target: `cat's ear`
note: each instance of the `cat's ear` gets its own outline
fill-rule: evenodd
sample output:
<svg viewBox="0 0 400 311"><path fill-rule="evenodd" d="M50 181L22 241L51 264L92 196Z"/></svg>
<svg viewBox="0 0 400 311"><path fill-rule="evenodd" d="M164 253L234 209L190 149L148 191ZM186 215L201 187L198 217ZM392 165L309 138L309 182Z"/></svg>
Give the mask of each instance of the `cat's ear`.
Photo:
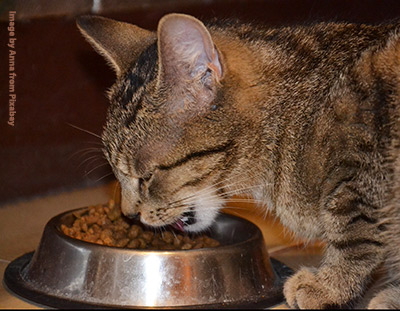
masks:
<svg viewBox="0 0 400 311"><path fill-rule="evenodd" d="M222 77L222 68L219 55L210 34L202 22L191 16L182 14L170 14L163 17L160 21L158 27L158 41L159 61L160 71L163 75L163 79L167 79L171 83L175 85L181 82L186 83L192 80L200 78L207 74L211 74L211 81L219 81ZM206 80L210 83L210 78Z"/></svg>
<svg viewBox="0 0 400 311"><path fill-rule="evenodd" d="M118 76L143 52L148 46L156 41L156 34L152 32L128 23L120 22L107 18L96 16L82 16L77 19L77 26L83 35L100 55L101 54L110 64Z"/></svg>

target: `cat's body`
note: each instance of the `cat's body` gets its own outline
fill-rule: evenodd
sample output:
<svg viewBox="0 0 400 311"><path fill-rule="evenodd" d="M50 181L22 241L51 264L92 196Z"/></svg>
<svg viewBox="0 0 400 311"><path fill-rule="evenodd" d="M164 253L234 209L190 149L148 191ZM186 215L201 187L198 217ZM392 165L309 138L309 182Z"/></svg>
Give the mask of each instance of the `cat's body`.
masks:
<svg viewBox="0 0 400 311"><path fill-rule="evenodd" d="M249 193L262 202L293 232L308 239L320 238L328 243L322 266L316 271L302 269L285 284L285 295L289 305L304 308L320 308L347 304L355 301L363 292L372 274L384 261L387 265L391 287L371 302L372 307L400 307L400 225L400 119L400 44L399 25L372 26L334 23L272 29L266 29L234 23L227 23L206 28L196 19L183 15L168 15L160 22L157 35L131 25L100 18L82 18L78 25L95 48L109 60L117 73L118 79L110 92L111 105L103 137L107 157L121 183L124 213L128 215L139 213L143 222L156 226L179 223L188 231L202 230L211 224L225 197L235 193Z"/></svg>

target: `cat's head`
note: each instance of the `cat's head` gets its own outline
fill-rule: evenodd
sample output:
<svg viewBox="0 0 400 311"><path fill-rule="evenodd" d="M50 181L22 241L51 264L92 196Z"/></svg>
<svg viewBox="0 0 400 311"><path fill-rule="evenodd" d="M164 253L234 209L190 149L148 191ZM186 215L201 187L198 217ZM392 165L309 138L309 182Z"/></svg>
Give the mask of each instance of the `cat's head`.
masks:
<svg viewBox="0 0 400 311"><path fill-rule="evenodd" d="M173 224L188 231L201 231L212 223L223 204L223 196L241 183L233 175L240 162L235 154L240 144L237 139L241 130L241 122L237 115L237 109L230 104L232 94L227 91L225 80L229 70L224 62L224 56L215 44L207 28L198 20L190 16L179 14L169 14L160 19L157 32L148 31L133 25L99 17L88 16L78 19L78 27L95 49L106 58L116 72L117 80L109 92L111 104L103 134L104 152L122 187L122 210L125 215L132 216L140 213L141 221L152 226L161 226Z"/></svg>

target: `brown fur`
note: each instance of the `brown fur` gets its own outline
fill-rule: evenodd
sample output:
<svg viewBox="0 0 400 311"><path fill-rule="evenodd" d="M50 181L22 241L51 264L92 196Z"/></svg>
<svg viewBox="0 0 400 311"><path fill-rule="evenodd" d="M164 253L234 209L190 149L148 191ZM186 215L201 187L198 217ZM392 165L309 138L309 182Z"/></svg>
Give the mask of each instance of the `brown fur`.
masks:
<svg viewBox="0 0 400 311"><path fill-rule="evenodd" d="M319 270L303 269L286 282L284 292L290 307L317 308L348 306L362 296L373 272L385 261L388 268L388 287L372 300L370 307L399 307L400 261L400 244L399 179L399 157L400 49L399 26L390 24L375 26L333 23L271 29L228 22L206 26L199 21L187 15L172 14L161 19L156 36L141 30L135 39L132 26L101 18L86 17L79 20L78 25L82 32L109 61L117 73L117 81L110 91L111 104L103 136L106 155L122 187L122 208L126 215L140 214L142 221L152 226L162 226L183 221L188 231L204 230L210 224L226 198L235 193L249 193L262 202L293 232L308 239L320 238L327 242L326 254ZM126 61L127 49L132 49L131 61Z"/></svg>

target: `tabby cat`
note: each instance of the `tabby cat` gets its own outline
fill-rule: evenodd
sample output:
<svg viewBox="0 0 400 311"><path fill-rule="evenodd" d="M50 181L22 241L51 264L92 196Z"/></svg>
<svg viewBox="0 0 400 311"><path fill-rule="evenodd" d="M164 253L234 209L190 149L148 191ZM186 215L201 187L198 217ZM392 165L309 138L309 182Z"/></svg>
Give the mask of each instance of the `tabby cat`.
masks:
<svg viewBox="0 0 400 311"><path fill-rule="evenodd" d="M229 21L215 22L207 26L193 17L181 14L168 14L161 19L155 33L130 24L93 16L82 16L77 22L79 29L96 50L106 58L116 72L117 80L109 91L110 105L102 137L105 155L121 185L123 214L133 217L139 215L142 222L155 227L172 224L186 231L200 231L210 226L229 195L247 192L273 213L296 234L310 240L317 238L326 241L325 257L318 269L303 268L285 283L284 292L289 307L324 308L351 306L363 295L373 273L383 265L387 270L387 286L372 299L369 308L400 308L400 121L400 24L362 25L343 23L321 23L313 25L271 28Z"/></svg>

